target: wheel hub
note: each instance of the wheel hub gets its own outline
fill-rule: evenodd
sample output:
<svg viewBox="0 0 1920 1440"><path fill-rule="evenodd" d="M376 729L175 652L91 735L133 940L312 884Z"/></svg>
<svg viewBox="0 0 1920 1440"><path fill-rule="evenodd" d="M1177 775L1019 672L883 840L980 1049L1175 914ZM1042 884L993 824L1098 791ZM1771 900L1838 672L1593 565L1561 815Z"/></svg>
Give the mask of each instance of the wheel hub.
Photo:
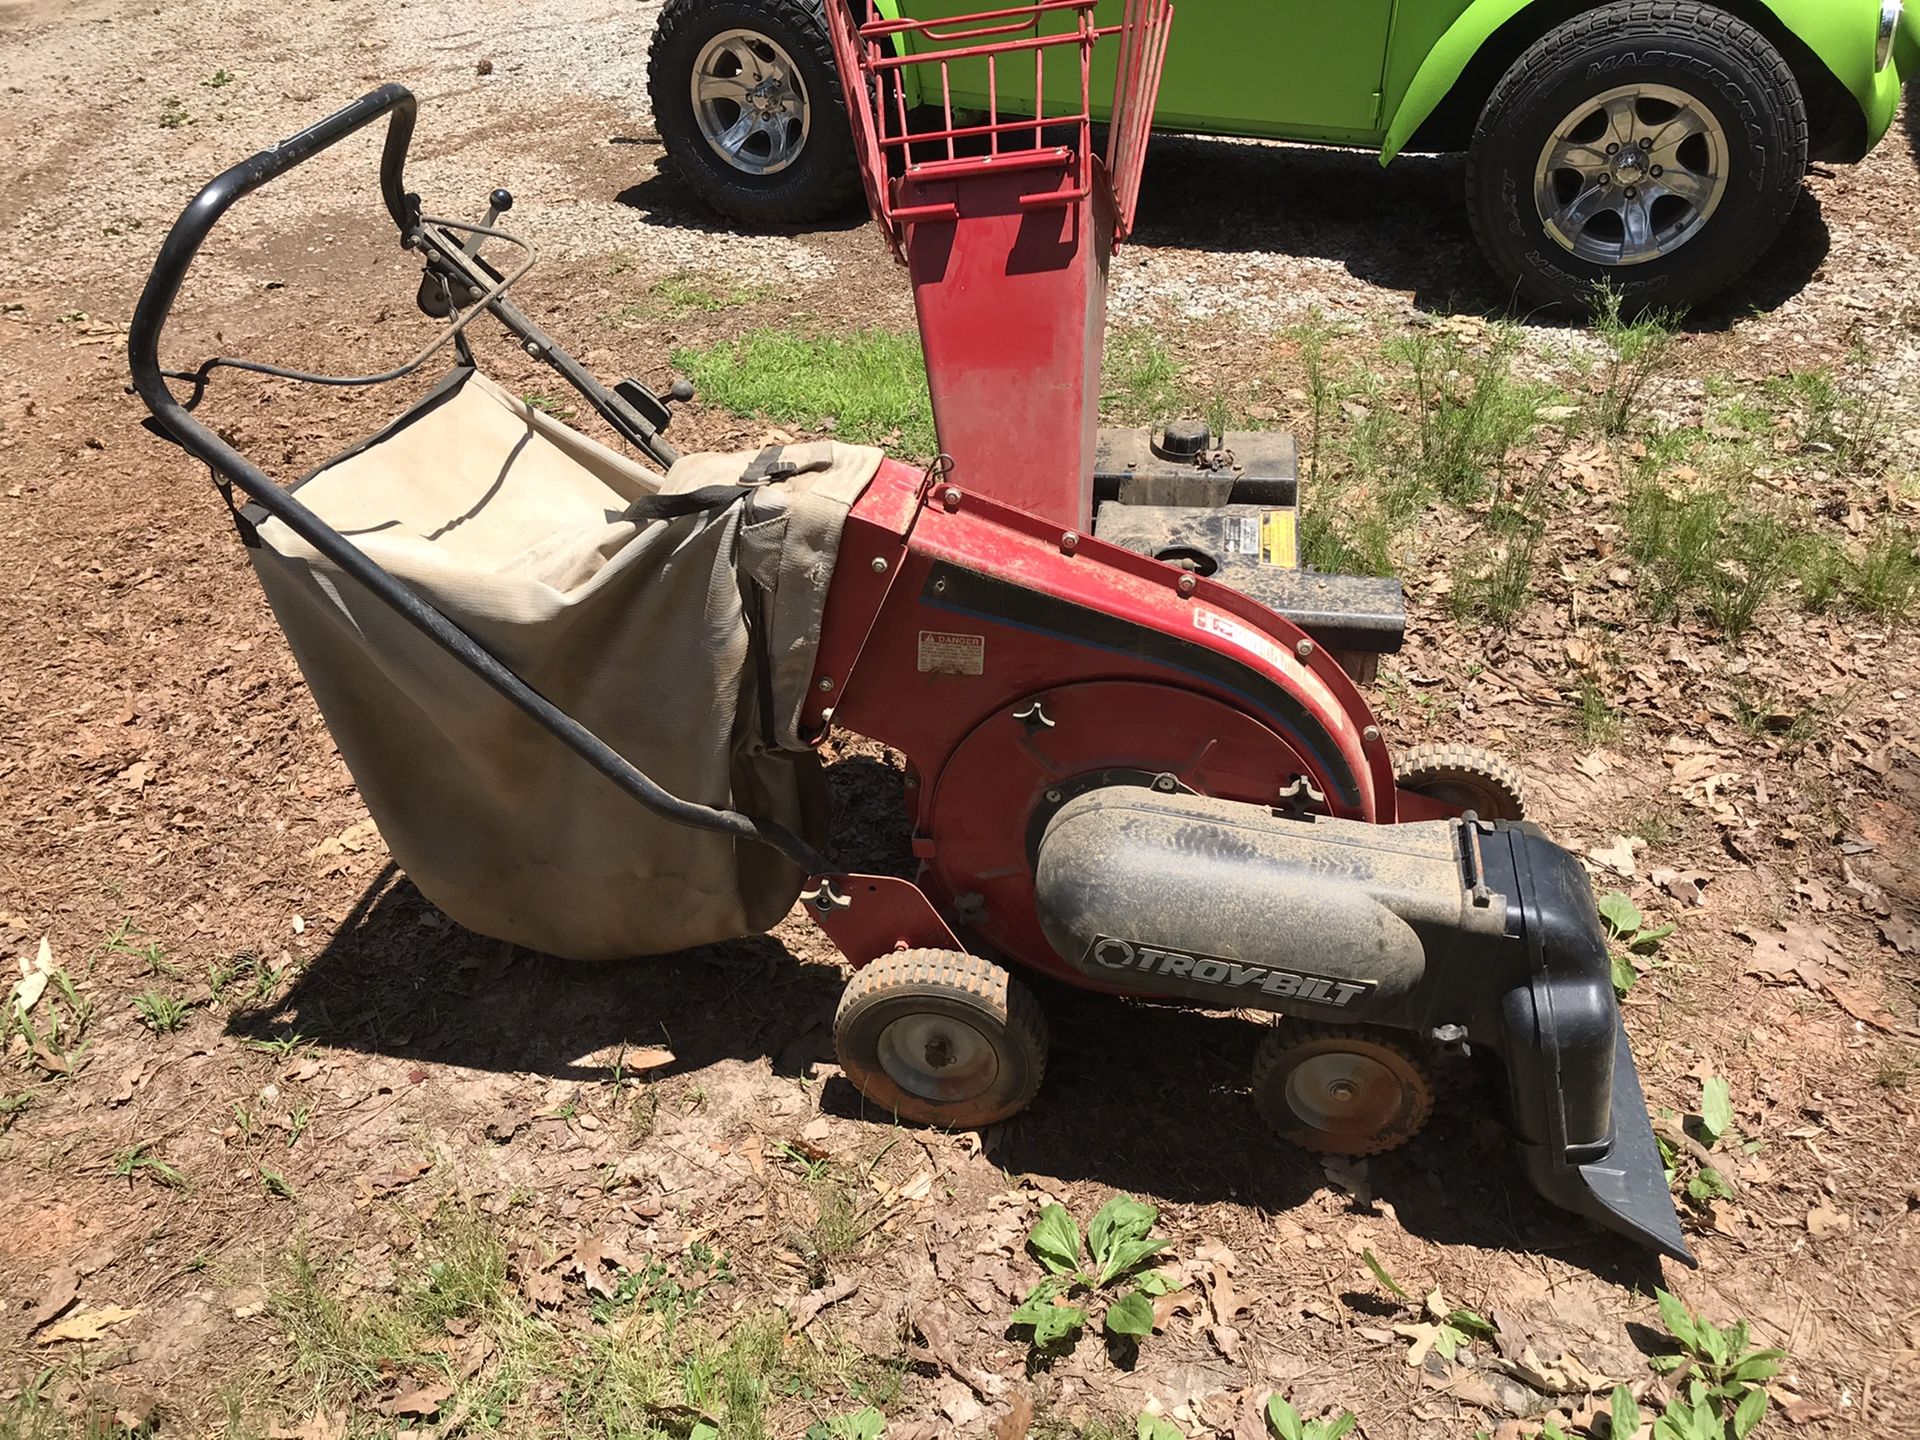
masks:
<svg viewBox="0 0 1920 1440"><path fill-rule="evenodd" d="M887 1075L903 1090L922 1099L951 1103L970 1100L993 1085L1000 1065L989 1039L964 1021L938 1012L902 1016L887 1026L878 1040L878 1058Z"/></svg>
<svg viewBox="0 0 1920 1440"><path fill-rule="evenodd" d="M715 154L733 168L752 175L770 175L785 169L798 158L806 142L810 125L809 109L796 62L785 48L768 36L751 30L729 30L710 39L696 57L690 82L694 116L702 137Z"/></svg>
<svg viewBox="0 0 1920 1440"><path fill-rule="evenodd" d="M1681 90L1659 85L1630 85L1607 90L1571 111L1550 134L1536 166L1535 199L1544 229L1565 249L1588 262L1615 267L1638 264L1666 256L1694 237L1712 216L1727 191L1731 150L1726 132L1706 103Z"/></svg>
<svg viewBox="0 0 1920 1440"><path fill-rule="evenodd" d="M1300 1062L1289 1075L1286 1090L1287 1103L1301 1121L1313 1129L1339 1135L1372 1135L1388 1128L1405 1107L1404 1088L1395 1073L1377 1059L1358 1050L1321 1054Z"/></svg>

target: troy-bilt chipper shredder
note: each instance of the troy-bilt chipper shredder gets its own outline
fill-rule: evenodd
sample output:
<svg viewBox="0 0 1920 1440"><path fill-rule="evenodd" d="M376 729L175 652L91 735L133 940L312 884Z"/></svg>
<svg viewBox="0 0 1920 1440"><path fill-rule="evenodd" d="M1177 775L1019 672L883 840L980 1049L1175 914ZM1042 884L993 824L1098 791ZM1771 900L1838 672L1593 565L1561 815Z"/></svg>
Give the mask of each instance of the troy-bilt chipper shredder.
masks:
<svg viewBox="0 0 1920 1440"><path fill-rule="evenodd" d="M1014 967L1114 994L1278 1014L1252 1076L1255 1104L1286 1138L1318 1151L1365 1155L1402 1143L1429 1115L1433 1053L1471 1045L1501 1058L1525 1164L1549 1200L1687 1260L1610 982L1608 955L1583 871L1519 815L1518 791L1497 763L1455 746L1395 761L1354 679L1401 636L1397 586L1296 568L1291 446L1177 422L1150 436L1095 430L1107 260L1131 224L1171 12L1165 0L1128 0L1121 24L1101 28L1091 0L1049 0L938 22L868 19L831 0L832 34L876 220L913 281L942 454L924 469L834 442L682 457L664 437L670 405L632 379L604 387L505 296L533 254L499 225L512 197L496 190L484 224L430 218L403 185L414 99L391 85L229 170L200 192L166 239L129 334L134 381L161 430L212 467L275 612L392 854L428 898L473 930L572 957L652 954L773 927L798 899L855 968L834 1022L844 1072L883 1112L967 1128L1007 1118L1034 1098L1044 1069L1045 1021ZM424 261L419 308L447 323L417 356L377 375L331 376L220 356L190 372L161 369L159 338L189 265L217 219L243 195L386 115L381 194L405 246ZM384 430L285 490L189 413L220 367L321 384L370 384L410 375L451 348L451 373ZM903 751L917 874L851 874L828 859L819 742L837 727ZM564 378L645 464L594 443L485 378L465 331L483 313ZM1045 114L956 113L945 97L960 66L990 95L1008 65L1028 66ZM772 124L777 100L742 72L738 124Z"/></svg>

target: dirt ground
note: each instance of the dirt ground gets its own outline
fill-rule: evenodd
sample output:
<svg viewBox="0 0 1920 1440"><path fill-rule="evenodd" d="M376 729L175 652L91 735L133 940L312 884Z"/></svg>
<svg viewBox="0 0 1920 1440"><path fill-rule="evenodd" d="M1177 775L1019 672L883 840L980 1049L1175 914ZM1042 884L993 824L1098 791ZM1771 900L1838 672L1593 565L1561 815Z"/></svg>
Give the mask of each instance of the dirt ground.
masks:
<svg viewBox="0 0 1920 1440"><path fill-rule="evenodd" d="M1489 1090L1463 1082L1414 1145L1360 1167L1324 1166L1267 1138L1245 1094L1257 1023L1044 991L1055 1042L1045 1090L1030 1112L981 1136L901 1130L867 1115L832 1063L827 1027L845 975L831 947L797 914L768 937L631 965L585 966L516 951L450 925L392 869L201 471L144 431L125 387L125 324L161 234L200 181L380 81L403 80L424 99L410 182L441 213L475 217L494 184L516 192L512 221L544 255L522 296L601 373L665 380L668 350L765 324L911 323L905 280L859 217L802 234L744 235L706 219L660 160L641 86L653 5L326 1L294 11L255 0L0 2L0 115L8 212L0 242L0 949L35 995L33 1034L12 1027L0 1094L0 1433L49 1434L93 1408L170 1435L701 1434L683 1395L586 1424L599 1372L511 1368L507 1321L450 1312L436 1345L356 1374L318 1352L303 1284L349 1313L415 1291L451 1216L498 1238L512 1324L565 1356L623 1324L611 1275L670 1277L716 1344L773 1306L787 1313L765 1373L807 1374L725 1433L791 1435L873 1402L895 1436L1127 1434L1144 1407L1195 1435L1254 1437L1270 1390L1312 1414L1353 1409L1367 1438L1534 1434L1544 1414L1583 1424L1616 1379L1656 1395L1654 1285L1789 1352L1762 1434L1920 1436L1920 1163L1913 1088L1920 949L1920 668L1913 620L1779 613L1736 651L1691 623L1639 629L1617 667L1619 738L1583 740L1569 700L1604 523L1567 519L1535 601L1507 631L1457 624L1444 552L1408 575L1411 637L1375 693L1395 740L1466 739L1501 750L1525 770L1540 819L1673 934L1625 1004L1650 1103L1684 1117L1724 1078L1742 1143L1719 1155L1731 1192L1686 1207L1698 1272L1657 1262L1548 1208L1527 1186ZM1498 305L1455 202L1455 164L1176 140L1150 164L1139 241L1115 263L1115 319L1161 327L1195 384L1234 383L1290 354L1286 328L1313 313L1387 336ZM1866 352L1895 463L1866 485L1828 476L1833 501L1913 525L1920 442L1920 130L1901 129L1863 166L1816 173L1787 239L1722 312L1694 319L1662 409L1697 408L1707 375L1758 378ZM405 358L426 331L374 191L372 144L347 147L239 208L185 287L168 358L227 352L360 371ZM1006 1316L1040 1273L1021 1241L1050 1200L1086 1218L1116 1191L1153 1201L1185 1297L1125 1365L1092 1338L1031 1374ZM377 427L397 397L241 384L212 405L228 438L288 477ZM842 855L905 867L898 769L865 751L833 769ZM1493 1317L1500 1339L1409 1364L1411 1312L1370 1276L1367 1251L1406 1286ZM750 297L718 314L646 307L650 284L691 267L753 281ZM768 427L695 405L676 425L683 449L757 445ZM1592 349L1582 330L1526 324L1527 345L1548 359ZM1573 451L1542 462L1598 498L1614 474ZM490 368L527 393L556 382L497 345ZM1277 384L1270 419L1300 425L1299 391ZM154 995L186 1003L177 1029L153 1022Z"/></svg>

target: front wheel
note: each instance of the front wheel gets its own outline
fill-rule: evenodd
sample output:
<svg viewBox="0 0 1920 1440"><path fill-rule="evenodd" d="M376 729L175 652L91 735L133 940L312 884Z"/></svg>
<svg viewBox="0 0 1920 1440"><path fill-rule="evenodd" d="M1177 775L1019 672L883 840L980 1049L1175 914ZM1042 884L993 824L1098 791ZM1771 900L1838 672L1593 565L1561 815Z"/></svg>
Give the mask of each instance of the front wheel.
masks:
<svg viewBox="0 0 1920 1440"><path fill-rule="evenodd" d="M1023 1109L1037 1091L1045 1068L1047 1041L1044 1019L1032 994L1000 965L963 952L915 950L882 955L855 974L843 994L834 1021L834 1043L844 1073L868 1100L904 1120L946 1128L969 1129L996 1123Z"/></svg>
<svg viewBox="0 0 1920 1440"><path fill-rule="evenodd" d="M1803 96L1783 56L1762 34L1723 10L1690 0L1656 6L1627 0L1582 14L1545 35L1499 80L1482 113L1467 156L1467 201L1476 234L1494 267L1527 301L1556 307L1591 308L1606 289L1618 293L1628 314L1650 308L1681 310L1707 299L1747 270L1775 240L1797 200L1807 163L1808 125Z"/></svg>
<svg viewBox="0 0 1920 1440"><path fill-rule="evenodd" d="M686 182L710 207L731 218L758 224L800 224L842 210L859 192L860 179L820 0L668 0L657 22L648 64L648 92L661 141Z"/></svg>

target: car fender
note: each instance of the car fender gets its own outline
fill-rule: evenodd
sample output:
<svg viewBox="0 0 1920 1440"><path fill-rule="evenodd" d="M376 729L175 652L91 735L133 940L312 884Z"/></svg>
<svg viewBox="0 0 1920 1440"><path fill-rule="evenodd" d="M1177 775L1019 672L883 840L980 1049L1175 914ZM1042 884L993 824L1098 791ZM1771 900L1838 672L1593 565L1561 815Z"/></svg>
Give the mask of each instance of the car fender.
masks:
<svg viewBox="0 0 1920 1440"><path fill-rule="evenodd" d="M1879 0L1757 0L1794 34L1862 107L1871 146L1889 126L1898 101L1900 72L1920 67L1920 16L1910 7L1903 19L1898 43L1899 62L1876 74L1872 64ZM1390 115L1381 157L1383 165L1397 155L1451 91L1474 57L1500 28L1540 0L1474 0L1430 49Z"/></svg>
<svg viewBox="0 0 1920 1440"><path fill-rule="evenodd" d="M909 65L903 67L896 72L896 78L904 88L906 100L909 106L918 106L922 101L920 72L925 67ZM876 18L889 21L897 21L904 17L905 7L901 0L871 0L872 9ZM897 37L893 42L896 53L900 51ZM840 0L824 0L828 4L840 3Z"/></svg>

